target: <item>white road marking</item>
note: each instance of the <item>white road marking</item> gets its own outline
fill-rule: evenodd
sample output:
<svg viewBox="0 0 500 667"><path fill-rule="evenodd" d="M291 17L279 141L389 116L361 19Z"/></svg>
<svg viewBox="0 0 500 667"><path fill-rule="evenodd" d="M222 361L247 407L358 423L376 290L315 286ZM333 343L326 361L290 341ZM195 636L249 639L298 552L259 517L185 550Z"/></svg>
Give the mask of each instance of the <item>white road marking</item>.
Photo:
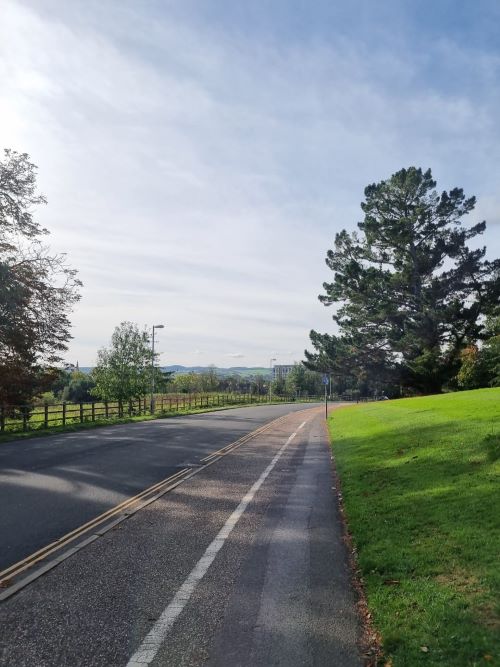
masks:
<svg viewBox="0 0 500 667"><path fill-rule="evenodd" d="M127 667L144 667L152 662L165 639L170 629L180 614L209 568L228 537L259 489L282 455L286 448L297 434L296 430L280 449L258 479L253 485L227 520L224 525L186 579L170 603L164 610L159 618L127 664Z"/></svg>
<svg viewBox="0 0 500 667"><path fill-rule="evenodd" d="M298 427L297 431L300 430L306 425L307 421L303 421L305 422L302 422L300 426Z"/></svg>

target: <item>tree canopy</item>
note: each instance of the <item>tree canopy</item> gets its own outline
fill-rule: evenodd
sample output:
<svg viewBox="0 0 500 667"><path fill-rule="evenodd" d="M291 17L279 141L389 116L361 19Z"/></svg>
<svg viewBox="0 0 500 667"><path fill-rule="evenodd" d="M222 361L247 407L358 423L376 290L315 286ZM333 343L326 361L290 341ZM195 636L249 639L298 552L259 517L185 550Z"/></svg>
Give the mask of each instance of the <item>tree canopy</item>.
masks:
<svg viewBox="0 0 500 667"><path fill-rule="evenodd" d="M140 331L137 325L131 322L122 322L113 332L110 346L99 350L97 363L92 372L92 379L95 383L95 387L91 390L92 394L103 400L115 399L119 400L138 399L147 394L151 387L151 346L149 333L145 331Z"/></svg>
<svg viewBox="0 0 500 667"><path fill-rule="evenodd" d="M15 404L26 402L45 389L54 376L55 368L71 337L69 315L79 296L78 288L81 284L76 275L76 271L68 267L64 255L53 255L41 241L49 232L40 226L33 217L32 207L46 203L45 197L37 192L36 179L36 168L26 153L4 150L4 158L0 162L0 402Z"/></svg>
<svg viewBox="0 0 500 667"><path fill-rule="evenodd" d="M358 223L359 231L351 233L344 230L336 235L334 249L327 252L326 264L334 273L333 281L324 284L325 293L318 298L326 305L338 305L333 318L340 332L337 336L310 332L315 352L306 352L307 364L311 368L374 378L379 382L398 384L422 393L440 392L457 374L463 349L484 336L484 317L497 305L500 292L500 260L489 261L485 258L486 248L470 248L468 242L484 232L487 224L483 221L465 227L462 219L474 210L476 197L466 197L460 187L438 193L430 170L412 167L398 171L387 180L367 186L361 206L365 219Z"/></svg>

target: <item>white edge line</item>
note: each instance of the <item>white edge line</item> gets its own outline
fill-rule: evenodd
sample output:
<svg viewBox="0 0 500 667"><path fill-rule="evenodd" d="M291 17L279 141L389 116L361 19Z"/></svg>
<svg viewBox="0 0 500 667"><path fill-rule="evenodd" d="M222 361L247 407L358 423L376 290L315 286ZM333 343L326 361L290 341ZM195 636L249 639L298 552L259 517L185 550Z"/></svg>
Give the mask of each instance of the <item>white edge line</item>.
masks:
<svg viewBox="0 0 500 667"><path fill-rule="evenodd" d="M264 432L272 425L277 425L289 415L285 415L275 419L227 446L228 451L218 451L201 460L202 466L176 480L147 500L131 510L126 510L118 515L118 518L92 534L77 545L50 560L44 565L39 566L35 564L31 566L37 568L31 573L24 577L4 591L0 592L0 603L8 599L51 570L55 568L64 560L72 556L92 542L114 528L120 523L148 505L154 502L206 468L212 465L228 454L230 454L241 446Z"/></svg>
<svg viewBox="0 0 500 667"><path fill-rule="evenodd" d="M210 567L219 551L260 488L291 441L297 434L296 430L280 449L258 479L242 499L237 507L229 517L222 528L209 546L179 589L174 597L164 610L137 650L127 663L127 667L143 667L150 664L155 657L172 626L188 602L200 582Z"/></svg>

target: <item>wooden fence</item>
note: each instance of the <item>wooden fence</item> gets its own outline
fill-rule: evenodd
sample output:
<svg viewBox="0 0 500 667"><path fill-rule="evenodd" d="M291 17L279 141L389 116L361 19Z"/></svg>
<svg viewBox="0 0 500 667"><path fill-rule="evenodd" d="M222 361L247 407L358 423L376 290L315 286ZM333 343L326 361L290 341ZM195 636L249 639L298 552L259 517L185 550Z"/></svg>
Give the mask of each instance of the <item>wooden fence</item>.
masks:
<svg viewBox="0 0 500 667"><path fill-rule="evenodd" d="M13 433L75 424L111 420L151 414L150 397L144 397L139 399L124 401L109 401L85 403L67 403L17 406L0 405L0 433ZM155 396L154 415L176 414L197 409L202 409L236 405L267 403L270 398L266 395L226 393L227 394L181 394L173 396ZM289 402L295 400L294 396L272 396L273 402ZM319 399L311 397L300 401L310 401Z"/></svg>

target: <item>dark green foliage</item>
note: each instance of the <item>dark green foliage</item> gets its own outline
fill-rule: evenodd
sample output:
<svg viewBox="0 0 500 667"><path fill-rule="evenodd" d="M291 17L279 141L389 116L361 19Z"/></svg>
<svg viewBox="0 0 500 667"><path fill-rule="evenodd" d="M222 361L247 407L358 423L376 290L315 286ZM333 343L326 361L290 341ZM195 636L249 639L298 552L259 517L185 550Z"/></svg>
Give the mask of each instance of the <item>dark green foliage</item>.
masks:
<svg viewBox="0 0 500 667"><path fill-rule="evenodd" d="M40 240L48 232L36 223L31 212L33 206L45 203L45 198L36 192L36 168L27 155L6 150L0 165L0 402L15 404L24 403L48 387L57 374L53 367L59 361L71 337L68 315L79 296L77 291L80 283L76 278L76 272L68 267L62 255L51 256Z"/></svg>
<svg viewBox="0 0 500 667"><path fill-rule="evenodd" d="M287 376L285 382L285 390L288 395L308 396L321 395L324 390L321 374L307 369L303 364L295 364L291 371Z"/></svg>
<svg viewBox="0 0 500 667"><path fill-rule="evenodd" d="M500 386L500 309L494 309L486 320L482 334L483 342L482 346L471 345L462 352L460 369L457 375L457 383L460 389L471 389L490 386Z"/></svg>
<svg viewBox="0 0 500 667"><path fill-rule="evenodd" d="M61 396L62 400L75 403L86 402L91 402L95 400L91 392L96 385L91 376L78 372L74 372L68 385L64 388Z"/></svg>
<svg viewBox="0 0 500 667"><path fill-rule="evenodd" d="M459 369L461 350L482 336L484 315L497 303L500 292L500 261L485 260L485 248L470 249L466 243L485 231L486 222L480 222L468 227L462 226L462 218L474 210L475 197L467 198L460 188L438 194L430 171L411 167L398 172L387 180L365 188L365 201L360 205L366 217L358 225L360 232L349 233L344 230L335 236L335 250L328 250L326 263L334 273L333 282L324 284L326 293L318 298L326 305L339 305L333 317L341 336L327 336L312 332L310 336L317 353L305 353L309 366L359 376L363 374L380 382L403 385L417 392L430 393L438 392L453 380Z"/></svg>

